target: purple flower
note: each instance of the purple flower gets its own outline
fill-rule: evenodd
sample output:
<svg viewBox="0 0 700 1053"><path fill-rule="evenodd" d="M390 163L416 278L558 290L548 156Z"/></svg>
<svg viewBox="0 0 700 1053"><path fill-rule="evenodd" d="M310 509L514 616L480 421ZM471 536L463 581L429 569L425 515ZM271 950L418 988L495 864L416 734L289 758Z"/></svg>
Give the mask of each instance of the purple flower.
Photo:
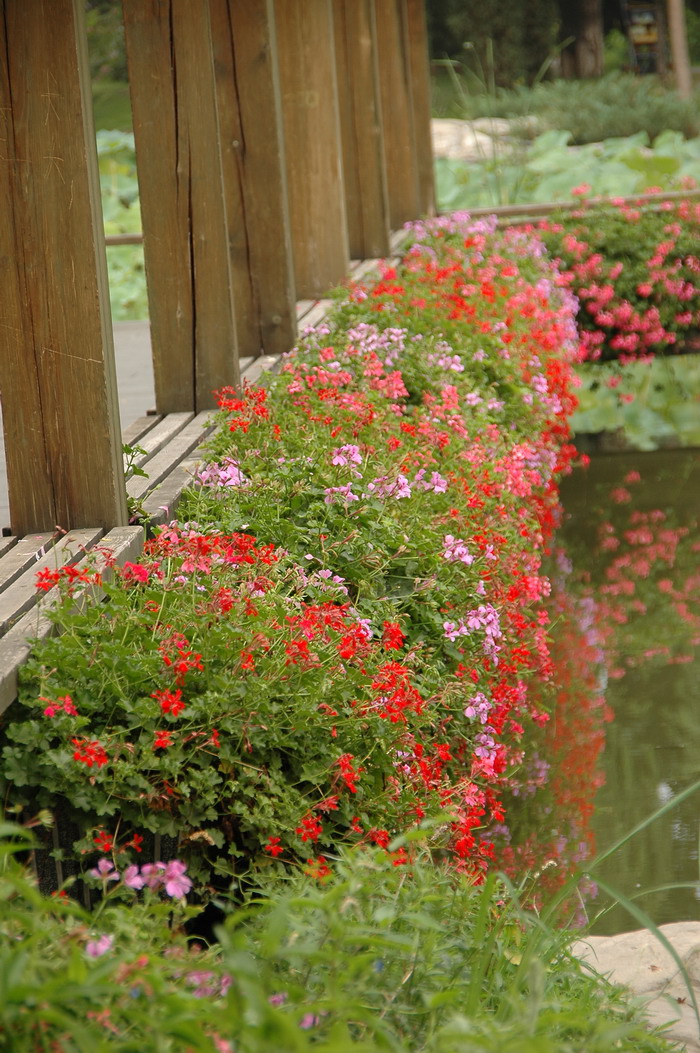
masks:
<svg viewBox="0 0 700 1053"><path fill-rule="evenodd" d="M86 952L89 957L94 958L100 957L109 951L113 947L114 937L111 935L104 934L96 940L90 941L86 944Z"/></svg>
<svg viewBox="0 0 700 1053"><path fill-rule="evenodd" d="M119 880L119 872L115 869L112 861L105 857L98 861L97 866L90 871L91 875L105 882L110 881L115 881Z"/></svg>
<svg viewBox="0 0 700 1053"><path fill-rule="evenodd" d="M286 992L281 992L276 994L269 996L268 1001L272 1006L278 1007L284 1005L286 1002L288 997Z"/></svg>

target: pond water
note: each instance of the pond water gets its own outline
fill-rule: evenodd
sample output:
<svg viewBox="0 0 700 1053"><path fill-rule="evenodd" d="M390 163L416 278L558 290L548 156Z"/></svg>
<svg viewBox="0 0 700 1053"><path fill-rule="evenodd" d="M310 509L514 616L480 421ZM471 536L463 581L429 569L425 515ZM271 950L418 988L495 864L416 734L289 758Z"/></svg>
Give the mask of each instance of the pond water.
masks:
<svg viewBox="0 0 700 1053"><path fill-rule="evenodd" d="M571 588L588 601L600 656L598 680L610 711L602 760L605 781L596 795L593 825L597 850L602 851L663 804L700 777L700 541L700 450L682 450L593 455L589 469L576 471L561 488L566 517L561 535L570 569ZM637 835L600 867L600 876L629 897L643 893L637 902L657 924L700 917L700 888L645 892L658 886L699 880L700 791ZM618 905L596 920L593 932L607 934L638 928L640 924ZM608 902L602 893L587 905L591 917Z"/></svg>

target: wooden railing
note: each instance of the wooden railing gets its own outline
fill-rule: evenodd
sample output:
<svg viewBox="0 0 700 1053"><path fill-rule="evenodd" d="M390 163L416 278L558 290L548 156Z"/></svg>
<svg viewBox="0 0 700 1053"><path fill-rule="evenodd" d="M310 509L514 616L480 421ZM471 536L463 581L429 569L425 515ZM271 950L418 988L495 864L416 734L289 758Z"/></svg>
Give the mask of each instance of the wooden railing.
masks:
<svg viewBox="0 0 700 1053"><path fill-rule="evenodd" d="M391 229L433 209L432 159L430 151L428 58L423 0L122 0L140 193L157 411L198 413L211 407L215 388L239 383L239 358L278 355L295 342L298 299L314 300L346 277L350 259L388 255ZM82 0L0 0L0 138L0 271L0 374L12 534L124 525L127 517L105 255ZM136 235L122 235L120 244L132 243Z"/></svg>

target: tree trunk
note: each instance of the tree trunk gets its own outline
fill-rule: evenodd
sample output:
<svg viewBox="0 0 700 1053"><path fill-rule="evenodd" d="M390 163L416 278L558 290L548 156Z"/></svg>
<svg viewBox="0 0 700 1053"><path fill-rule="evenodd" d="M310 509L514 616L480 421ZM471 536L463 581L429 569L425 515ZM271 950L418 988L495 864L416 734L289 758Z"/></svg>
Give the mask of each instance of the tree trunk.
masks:
<svg viewBox="0 0 700 1053"><path fill-rule="evenodd" d="M562 75L566 78L592 78L602 75L604 53L602 0L559 0L562 40L573 37L573 42L562 51L561 60Z"/></svg>
<svg viewBox="0 0 700 1053"><path fill-rule="evenodd" d="M685 99L690 99L692 95L692 78L689 57L684 4L683 0L667 0L667 12L672 63L678 94Z"/></svg>

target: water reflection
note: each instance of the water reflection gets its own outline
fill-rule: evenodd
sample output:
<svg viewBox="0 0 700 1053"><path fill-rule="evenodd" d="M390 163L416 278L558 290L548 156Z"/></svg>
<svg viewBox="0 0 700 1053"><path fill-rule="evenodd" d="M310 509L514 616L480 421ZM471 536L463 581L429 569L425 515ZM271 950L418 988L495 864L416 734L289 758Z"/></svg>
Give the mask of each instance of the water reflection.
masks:
<svg viewBox="0 0 700 1053"><path fill-rule="evenodd" d="M598 455L587 470L566 481L562 493L566 515L561 538L572 567L568 585L574 596L591 601L602 650L605 700L614 717L607 730L603 759L604 782L596 797L592 825L598 848L606 848L661 804L700 777L700 681L697 658L700 641L700 541L697 528L700 511L700 460L696 450ZM602 867L601 875L627 895L674 881L698 881L698 842L700 834L700 794L634 838ZM700 917L696 890L669 890L644 896L639 903L657 923ZM639 927L622 908L615 908L597 923L594 932L611 933Z"/></svg>

